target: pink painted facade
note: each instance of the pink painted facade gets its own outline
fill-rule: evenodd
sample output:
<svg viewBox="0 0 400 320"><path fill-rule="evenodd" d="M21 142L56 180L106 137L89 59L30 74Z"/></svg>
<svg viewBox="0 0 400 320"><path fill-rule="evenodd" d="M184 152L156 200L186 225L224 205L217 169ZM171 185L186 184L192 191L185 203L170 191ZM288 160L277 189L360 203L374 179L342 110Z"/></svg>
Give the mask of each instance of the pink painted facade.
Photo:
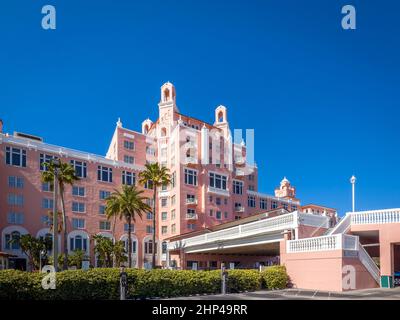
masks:
<svg viewBox="0 0 400 320"><path fill-rule="evenodd" d="M113 235L113 221L107 221L104 215L105 199L109 193L125 184L138 184L139 173L147 162L158 162L169 169L172 179L172 185L160 188L157 201L157 264L170 267L191 268L195 262L198 268L218 268L222 262L248 268L278 263L286 265L295 286L323 290L342 290L343 266L352 265L359 275L356 281L358 288L375 286L377 276L393 277L394 272L400 268L397 221L390 220L387 224L351 224L345 229L340 229L349 218L342 219L338 225L337 210L315 204L303 205L296 196L296 189L285 177L271 195L260 193L258 189L258 169L252 158L252 152L244 142L237 144L231 134L226 106L219 106L215 109L214 120L211 124L183 114L178 109L175 88L170 82L161 87L158 120L147 119L142 122L140 132L125 128L118 119L106 156L100 156L59 146L49 145L40 138L24 134L9 135L0 131L0 183L2 190L0 194L0 251L16 255L11 265L18 268L26 267L24 258L18 247L8 242L14 235L28 233L39 237L49 233L47 215L52 206L52 191L40 181L41 163L55 156L74 165L81 178L73 187L67 187L65 197L68 222L68 249L72 251L77 248L85 249L92 265L96 266L96 258L93 251L93 235L99 234L125 241L127 237L124 221L117 221ZM151 259L152 216L148 214L134 223L133 240L133 260L136 267L144 267ZM197 237L209 237L218 232L222 235L214 241L204 241L204 247L200 247L201 241L190 249L169 248L169 244ZM370 262L375 255L380 259L381 270L376 271ZM225 228L238 233L224 241ZM151 204L152 190L139 186L143 189ZM259 233L263 228L272 232ZM217 244L225 241L226 245Z"/></svg>

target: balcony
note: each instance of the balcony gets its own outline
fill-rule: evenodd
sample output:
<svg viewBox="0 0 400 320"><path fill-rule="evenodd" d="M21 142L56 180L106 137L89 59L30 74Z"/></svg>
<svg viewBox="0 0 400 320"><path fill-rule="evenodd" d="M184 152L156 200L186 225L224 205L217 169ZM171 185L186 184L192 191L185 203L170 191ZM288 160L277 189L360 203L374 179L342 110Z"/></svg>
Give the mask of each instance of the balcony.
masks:
<svg viewBox="0 0 400 320"><path fill-rule="evenodd" d="M235 156L235 164L240 165L246 164L245 163L245 158L241 156L237 156L236 158Z"/></svg>
<svg viewBox="0 0 400 320"><path fill-rule="evenodd" d="M186 220L196 220L198 219L198 215L196 214L186 214Z"/></svg>
<svg viewBox="0 0 400 320"><path fill-rule="evenodd" d="M186 204L189 205L197 205L198 202L196 198L186 198Z"/></svg>
<svg viewBox="0 0 400 320"><path fill-rule="evenodd" d="M196 149L197 147L197 143L194 141L187 141L185 144L186 148L190 149L192 148Z"/></svg>
<svg viewBox="0 0 400 320"><path fill-rule="evenodd" d="M226 190L216 188L209 186L208 187L207 192L210 193L212 193L224 196L229 196L229 191L228 189Z"/></svg>
<svg viewBox="0 0 400 320"><path fill-rule="evenodd" d="M245 174L244 170L238 169L236 169L236 176L241 177L245 176Z"/></svg>
<svg viewBox="0 0 400 320"><path fill-rule="evenodd" d="M185 163L188 164L197 164L197 159L194 157L186 157L185 159Z"/></svg>
<svg viewBox="0 0 400 320"><path fill-rule="evenodd" d="M236 206L235 208L235 212L240 212L241 213L245 211L245 208L242 206Z"/></svg>

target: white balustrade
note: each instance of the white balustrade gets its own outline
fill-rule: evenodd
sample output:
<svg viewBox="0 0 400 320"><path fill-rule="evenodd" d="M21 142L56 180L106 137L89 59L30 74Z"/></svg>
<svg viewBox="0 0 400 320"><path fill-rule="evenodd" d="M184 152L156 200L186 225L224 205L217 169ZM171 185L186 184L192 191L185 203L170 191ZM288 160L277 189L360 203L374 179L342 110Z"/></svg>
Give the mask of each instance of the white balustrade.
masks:
<svg viewBox="0 0 400 320"><path fill-rule="evenodd" d="M400 223L400 209L388 209L386 210L382 210L362 211L348 214L351 216L351 224L379 224L396 223Z"/></svg>

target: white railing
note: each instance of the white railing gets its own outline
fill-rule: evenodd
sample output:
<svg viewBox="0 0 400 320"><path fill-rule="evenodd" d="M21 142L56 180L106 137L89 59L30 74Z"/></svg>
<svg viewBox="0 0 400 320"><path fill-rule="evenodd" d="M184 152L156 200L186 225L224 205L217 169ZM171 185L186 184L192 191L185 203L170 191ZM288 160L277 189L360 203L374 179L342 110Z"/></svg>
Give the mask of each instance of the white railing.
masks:
<svg viewBox="0 0 400 320"><path fill-rule="evenodd" d="M287 240L287 253L313 252L323 251L342 250L358 250L358 237L354 236L339 234L335 234L337 235L332 235L302 239L294 240Z"/></svg>
<svg viewBox="0 0 400 320"><path fill-rule="evenodd" d="M235 206L235 212L244 212L245 210L246 209L242 206Z"/></svg>
<svg viewBox="0 0 400 320"><path fill-rule="evenodd" d="M181 247L187 247L202 244L204 244L215 241L220 241L232 239L265 233L284 230L294 228L298 226L298 215L297 211L292 213L286 214L279 216L256 221L249 223L225 229L225 230L216 231L201 235L181 240L182 241L171 242L169 245L169 250Z"/></svg>
<svg viewBox="0 0 400 320"><path fill-rule="evenodd" d="M185 158L186 164L197 164L197 159L194 157L187 157Z"/></svg>
<svg viewBox="0 0 400 320"><path fill-rule="evenodd" d="M396 223L400 223L400 209L396 208L396 209L377 210L356 212L348 214L351 216L351 224L379 224Z"/></svg>
<svg viewBox="0 0 400 320"><path fill-rule="evenodd" d="M370 273L378 284L380 284L380 270L377 266L374 261L362 246L361 244L359 247L359 258L362 263Z"/></svg>
<svg viewBox="0 0 400 320"><path fill-rule="evenodd" d="M196 214L186 214L186 220L196 220L198 219L198 215Z"/></svg>
<svg viewBox="0 0 400 320"><path fill-rule="evenodd" d="M196 204L198 203L196 198L186 198L186 204L190 205L192 204Z"/></svg>

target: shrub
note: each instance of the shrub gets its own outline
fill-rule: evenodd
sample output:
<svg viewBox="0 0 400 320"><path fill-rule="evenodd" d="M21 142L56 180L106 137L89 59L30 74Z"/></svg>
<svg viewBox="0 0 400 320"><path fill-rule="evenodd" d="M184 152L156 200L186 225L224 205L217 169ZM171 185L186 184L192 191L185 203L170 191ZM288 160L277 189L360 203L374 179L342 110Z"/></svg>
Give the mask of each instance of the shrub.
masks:
<svg viewBox="0 0 400 320"><path fill-rule="evenodd" d="M274 289L283 289L287 287L289 280L289 278L287 274L285 266L270 266L272 267L267 267L262 273L263 284L266 288L271 290Z"/></svg>
<svg viewBox="0 0 400 320"><path fill-rule="evenodd" d="M250 291L261 290L262 278L260 272L257 270L228 270L228 282L227 284L228 292L233 292Z"/></svg>
<svg viewBox="0 0 400 320"><path fill-rule="evenodd" d="M98 300L119 299L119 268L99 268L87 270L71 270L58 272L56 279L56 289L43 290L41 282L45 274L39 273L32 273L15 270L8 270L0 271L0 300L10 299L51 300ZM152 270L126 269L128 280L128 298L172 297L199 294L221 293L221 284L220 271L164 270L160 269ZM227 292L235 292L257 290L261 288L261 274L254 270L229 270L228 275Z"/></svg>

